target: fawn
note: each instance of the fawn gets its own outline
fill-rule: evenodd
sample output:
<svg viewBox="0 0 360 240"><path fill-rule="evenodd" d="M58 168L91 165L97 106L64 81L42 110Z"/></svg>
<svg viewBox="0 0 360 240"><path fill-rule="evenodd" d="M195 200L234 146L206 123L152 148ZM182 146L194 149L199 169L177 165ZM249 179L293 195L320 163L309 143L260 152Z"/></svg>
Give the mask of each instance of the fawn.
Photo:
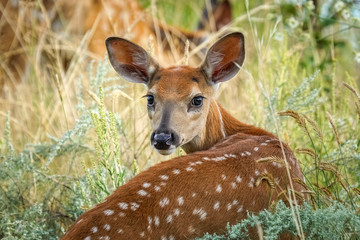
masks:
<svg viewBox="0 0 360 240"><path fill-rule="evenodd" d="M208 51L204 61L199 67L181 66L162 68L141 47L127 40L115 37L107 38L106 44L111 64L121 77L131 82L147 84L147 104L150 121L154 131L151 136L151 144L160 154L170 154L178 147L182 147L188 154L156 165L144 171L119 188L103 202L81 215L62 239L159 239L163 240L188 239L201 236L205 233L220 233L225 230L227 223L234 224L246 217L247 212L257 212L266 208L281 195L286 198L290 178L299 180L293 182L293 191L300 192L304 189L301 183L304 179L298 163L289 147L272 134L262 129L242 123L225 111L213 98L219 83L229 80L236 75L243 63L245 54L243 33L234 32L218 40ZM275 161L265 161L269 158L278 159Z"/></svg>

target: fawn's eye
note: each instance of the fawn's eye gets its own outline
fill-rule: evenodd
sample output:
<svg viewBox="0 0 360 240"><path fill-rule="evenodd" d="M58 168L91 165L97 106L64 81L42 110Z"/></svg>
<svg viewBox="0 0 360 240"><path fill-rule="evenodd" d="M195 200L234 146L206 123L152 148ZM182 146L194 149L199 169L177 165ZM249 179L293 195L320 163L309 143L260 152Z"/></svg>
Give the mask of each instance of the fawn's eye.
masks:
<svg viewBox="0 0 360 240"><path fill-rule="evenodd" d="M202 96L197 96L193 98L191 102L191 105L194 107L200 107L202 106L204 97Z"/></svg>
<svg viewBox="0 0 360 240"><path fill-rule="evenodd" d="M154 104L154 96L150 95L146 95L147 99L147 105L148 107L152 107Z"/></svg>

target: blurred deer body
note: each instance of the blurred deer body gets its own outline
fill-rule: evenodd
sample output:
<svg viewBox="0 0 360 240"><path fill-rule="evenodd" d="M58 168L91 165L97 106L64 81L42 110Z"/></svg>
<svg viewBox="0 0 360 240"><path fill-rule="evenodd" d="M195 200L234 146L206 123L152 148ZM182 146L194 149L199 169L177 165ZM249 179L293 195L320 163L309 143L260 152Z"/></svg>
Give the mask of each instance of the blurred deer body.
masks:
<svg viewBox="0 0 360 240"><path fill-rule="evenodd" d="M189 239L201 236L205 233L222 233L226 228L227 223L234 224L245 218L248 211L255 212L268 208L277 198L286 199L290 178L304 179L298 163L289 147L269 132L253 126L242 123L231 116L213 99L218 84L234 77L243 63L245 54L243 34L239 33L232 33L218 40L209 50L202 64L198 67L182 66L162 68L141 47L124 39L113 37L107 39L106 43L110 61L117 72L126 80L147 85L148 110L151 124L154 130L150 140L153 146L160 154L168 154L178 147L182 147L188 154L156 165L141 173L119 188L103 202L81 215L62 239ZM298 192L304 190L301 184L294 182L292 190Z"/></svg>
<svg viewBox="0 0 360 240"><path fill-rule="evenodd" d="M72 46L68 47L69 43L79 46L82 40L87 48L86 54L92 58L103 58L106 51L103 43L108 35L122 36L144 47L149 46L149 39L152 38L156 44L154 51L165 58L163 62L168 62L179 56L183 55L186 38L196 44L204 39L209 32L199 29L195 32L187 32L175 27L161 24L149 14L141 8L136 0L89 0L71 1L65 0L17 1L0 0L0 34L2 41L0 48L0 92L5 85L14 87L26 77L26 72L30 64L38 64L39 56L45 55L46 63L41 65L49 65L49 62L54 64L58 61L53 59L58 53L60 48L63 52L60 57L65 71L72 57L79 50ZM35 61L32 52L34 42L42 42L35 49L37 56ZM230 22L229 18L222 19L223 14L213 21ZM166 39L176 38L178 44L170 43ZM179 53L170 53L169 45L173 45L171 51L178 49ZM217 9L217 5L213 5L214 11ZM44 47L45 43L50 46ZM47 68L57 68L51 66Z"/></svg>

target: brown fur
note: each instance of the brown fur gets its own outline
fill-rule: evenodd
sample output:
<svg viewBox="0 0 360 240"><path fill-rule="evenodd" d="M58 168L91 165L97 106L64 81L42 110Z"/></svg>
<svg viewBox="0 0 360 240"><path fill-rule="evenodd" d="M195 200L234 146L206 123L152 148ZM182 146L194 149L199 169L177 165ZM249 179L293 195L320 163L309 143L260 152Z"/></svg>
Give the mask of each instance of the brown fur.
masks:
<svg viewBox="0 0 360 240"><path fill-rule="evenodd" d="M254 136L242 133L237 133L221 141L210 150L198 152L164 162L148 169L117 190L103 202L81 216L63 239L83 239L90 235L92 240L102 236L108 236L112 239L141 239L141 232L145 234L143 239L159 239L164 235L168 240L172 236L176 239L189 239L200 236L207 232L212 233L220 233L224 231L227 223L235 224L246 217L246 211L257 212L267 207L288 184L288 178L285 167L280 167L270 163L257 163L257 159L270 156L283 157L279 141L271 135ZM276 188L272 194L269 185L263 180L258 186L254 186L260 175L265 173L271 174L275 178ZM289 161L292 177L303 178L298 163ZM295 159L290 149L284 144L287 159ZM139 208L134 211L129 208L132 202L139 204ZM166 197L170 202L161 208L160 202ZM129 203L128 209L121 209L119 202ZM108 209L113 210L114 214L110 216L105 215L104 211ZM303 190L302 186L295 184L294 188L297 192ZM147 196L141 196L137 193L141 190L147 191ZM155 225L154 220L155 216L159 217L159 226ZM183 197L184 203L179 206L178 197ZM98 232L94 233L90 232L92 227L98 227ZM104 228L105 224L109 224L111 228L108 232ZM151 183L147 189L143 187L143 183ZM177 175L173 173L177 168L181 172ZM163 175L168 176L168 180L161 179ZM219 201L219 209L213 209ZM168 223L168 218L171 214L172 221ZM259 147L259 151L254 151L254 147ZM155 192L155 187L160 187L159 191ZM222 192L217 191L219 184ZM200 216L206 212L205 218ZM149 224L149 216L153 220ZM249 157L245 152L251 152ZM242 152L247 155L242 158ZM237 175L242 179L237 181ZM178 208L180 214L175 214ZM122 228L122 234L117 233ZM121 212L127 214L122 217ZM222 157L227 158L221 161Z"/></svg>
<svg viewBox="0 0 360 240"><path fill-rule="evenodd" d="M110 60L115 70L128 81L145 83L149 89L148 93L154 95L156 103L154 109L149 109L150 121L155 129L161 117L171 107L169 127L187 141L181 147L189 154L158 164L141 173L119 188L103 202L81 215L62 240L76 239L189 239L201 236L205 233L221 233L225 231L227 223L234 224L246 218L247 211L255 213L267 208L285 191L289 188L290 180L294 178L304 179L298 162L289 147L272 134L264 130L238 121L223 109L213 98L218 82L229 80L239 69L244 59L244 36L240 33L232 33L219 40L210 49L202 65L197 68L183 66L164 69L160 67L154 68L155 61L148 56L140 47L123 39L112 37L106 41ZM194 112L186 111L193 94L199 92L206 98L201 108ZM301 184L293 182L294 191L301 193L304 189ZM254 228L250 235L256 239ZM284 194L280 199L287 200L288 196ZM287 235L282 235L282 239L289 239ZM287 174L286 164L291 175Z"/></svg>

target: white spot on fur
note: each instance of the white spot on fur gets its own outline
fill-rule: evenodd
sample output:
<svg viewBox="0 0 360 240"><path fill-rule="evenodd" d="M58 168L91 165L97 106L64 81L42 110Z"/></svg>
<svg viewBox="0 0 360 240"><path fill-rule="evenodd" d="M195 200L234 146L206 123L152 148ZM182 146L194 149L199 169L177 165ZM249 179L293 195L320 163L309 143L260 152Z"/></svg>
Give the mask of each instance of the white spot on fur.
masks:
<svg viewBox="0 0 360 240"><path fill-rule="evenodd" d="M125 213L121 212L118 214L120 217L125 217L127 215Z"/></svg>
<svg viewBox="0 0 360 240"><path fill-rule="evenodd" d="M157 192L160 191L161 188L158 186L154 186L154 190Z"/></svg>
<svg viewBox="0 0 360 240"><path fill-rule="evenodd" d="M152 223L152 219L149 215L148 218L148 222L150 226Z"/></svg>
<svg viewBox="0 0 360 240"><path fill-rule="evenodd" d="M90 236L86 236L88 237L84 238L84 240L91 240L91 237Z"/></svg>
<svg viewBox="0 0 360 240"><path fill-rule="evenodd" d="M137 204L139 203L133 202L131 203L131 207L130 207L132 211L136 211L139 207L141 205Z"/></svg>
<svg viewBox="0 0 360 240"><path fill-rule="evenodd" d="M213 205L214 210L219 210L219 206L220 204L218 200L214 205L214 207Z"/></svg>
<svg viewBox="0 0 360 240"><path fill-rule="evenodd" d="M77 222L75 223L78 224L82 222L84 220L82 219L81 219Z"/></svg>
<svg viewBox="0 0 360 240"><path fill-rule="evenodd" d="M161 186L165 186L166 184L166 182L161 182L160 184Z"/></svg>
<svg viewBox="0 0 360 240"><path fill-rule="evenodd" d="M109 216L114 214L114 211L110 209L108 209L104 211L104 214L108 216Z"/></svg>
<svg viewBox="0 0 360 240"><path fill-rule="evenodd" d="M238 213L242 212L243 208L243 206L240 206L237 210Z"/></svg>
<svg viewBox="0 0 360 240"><path fill-rule="evenodd" d="M161 199L159 203L159 204L162 208L169 204L169 200L166 196L165 198Z"/></svg>
<svg viewBox="0 0 360 240"><path fill-rule="evenodd" d="M197 215L201 218L199 219L203 221L205 220L207 215L206 210L205 212L202 208L198 209L196 207L193 211L193 215Z"/></svg>
<svg viewBox="0 0 360 240"><path fill-rule="evenodd" d="M98 229L95 225L94 227L92 227L90 231L93 233L95 233L99 230Z"/></svg>
<svg viewBox="0 0 360 240"><path fill-rule="evenodd" d="M140 196L146 196L148 193L144 190L142 189L137 192Z"/></svg>
<svg viewBox="0 0 360 240"><path fill-rule="evenodd" d="M258 176L259 175L259 171L257 170L255 170L255 175Z"/></svg>
<svg viewBox="0 0 360 240"><path fill-rule="evenodd" d="M258 151L259 149L259 147L255 147L254 150L254 151Z"/></svg>
<svg viewBox="0 0 360 240"><path fill-rule="evenodd" d="M233 189L236 189L237 186L235 182L232 182L231 184Z"/></svg>
<svg viewBox="0 0 360 240"><path fill-rule="evenodd" d="M251 154L251 153L247 151L245 152L249 157Z"/></svg>
<svg viewBox="0 0 360 240"><path fill-rule="evenodd" d="M124 210L128 209L128 204L123 202L119 202L121 203L118 203L119 207Z"/></svg>
<svg viewBox="0 0 360 240"><path fill-rule="evenodd" d="M159 177L163 180L168 180L169 178L169 176L167 175L162 175Z"/></svg>
<svg viewBox="0 0 360 240"><path fill-rule="evenodd" d="M247 155L245 153L241 153L242 158L243 157Z"/></svg>
<svg viewBox="0 0 360 240"><path fill-rule="evenodd" d="M173 174L177 175L181 172L180 171L179 169L175 169L171 172L173 172Z"/></svg>
<svg viewBox="0 0 360 240"><path fill-rule="evenodd" d="M217 162L220 161L226 160L226 157L222 156L218 157L216 157L212 158L212 160Z"/></svg>
<svg viewBox="0 0 360 240"><path fill-rule="evenodd" d="M192 193L192 197L195 197L196 195L196 193Z"/></svg>
<svg viewBox="0 0 360 240"><path fill-rule="evenodd" d="M272 162L272 166L273 165L279 168L282 168L282 165L281 164L276 162Z"/></svg>
<svg viewBox="0 0 360 240"><path fill-rule="evenodd" d="M206 160L211 160L207 157L204 157L201 159Z"/></svg>
<svg viewBox="0 0 360 240"><path fill-rule="evenodd" d="M173 219L172 215L171 214L167 216L166 221L167 223L171 223Z"/></svg>
<svg viewBox="0 0 360 240"><path fill-rule="evenodd" d="M295 159L291 156L290 155L290 160L293 165L295 165Z"/></svg>
<svg viewBox="0 0 360 240"><path fill-rule="evenodd" d="M242 180L243 179L239 176L236 177L236 182L240 183Z"/></svg>
<svg viewBox="0 0 360 240"><path fill-rule="evenodd" d="M226 180L227 176L226 178L226 175L222 174L221 178L223 179L221 180Z"/></svg>
<svg viewBox="0 0 360 240"><path fill-rule="evenodd" d="M140 235L140 237L144 237L145 236L145 232L141 232Z"/></svg>
<svg viewBox="0 0 360 240"><path fill-rule="evenodd" d="M222 188L220 184L218 186L217 184L216 191L216 192L220 193L222 190Z"/></svg>
<svg viewBox="0 0 360 240"><path fill-rule="evenodd" d="M112 227L108 224L105 224L103 228L107 231L109 231L111 228Z"/></svg>
<svg viewBox="0 0 360 240"><path fill-rule="evenodd" d="M174 214L175 216L179 216L180 212L180 210L178 209L174 209Z"/></svg>
<svg viewBox="0 0 360 240"><path fill-rule="evenodd" d="M159 226L160 223L159 218L160 217L156 216L154 218L154 222L155 226Z"/></svg>
<svg viewBox="0 0 360 240"><path fill-rule="evenodd" d="M170 235L169 238L169 240L175 240L175 237L172 235Z"/></svg>
<svg viewBox="0 0 360 240"><path fill-rule="evenodd" d="M204 162L201 161L197 161L196 163L195 161L195 164L200 165Z"/></svg>
<svg viewBox="0 0 360 240"><path fill-rule="evenodd" d="M267 146L267 143L262 143L259 145L263 146Z"/></svg>
<svg viewBox="0 0 360 240"><path fill-rule="evenodd" d="M228 211L232 208L232 204L230 203L228 203L227 206L227 211Z"/></svg>
<svg viewBox="0 0 360 240"><path fill-rule="evenodd" d="M144 182L142 186L145 188L148 188L152 185L150 183L146 182L145 183Z"/></svg>
<svg viewBox="0 0 360 240"><path fill-rule="evenodd" d="M123 232L123 229L119 228L121 229L118 229L117 233L120 234L124 233Z"/></svg>
<svg viewBox="0 0 360 240"><path fill-rule="evenodd" d="M249 187L252 188L254 187L254 178L250 178L250 182L248 184Z"/></svg>
<svg viewBox="0 0 360 240"><path fill-rule="evenodd" d="M265 140L266 143L270 142L272 140Z"/></svg>
<svg viewBox="0 0 360 240"><path fill-rule="evenodd" d="M191 167L187 167L186 170L187 171L193 171L195 170Z"/></svg>
<svg viewBox="0 0 360 240"><path fill-rule="evenodd" d="M191 224L188 228L188 232L190 233L194 233L196 231L192 225Z"/></svg>
<svg viewBox="0 0 360 240"><path fill-rule="evenodd" d="M184 202L184 200L182 196L178 197L177 201L179 206L182 206Z"/></svg>

